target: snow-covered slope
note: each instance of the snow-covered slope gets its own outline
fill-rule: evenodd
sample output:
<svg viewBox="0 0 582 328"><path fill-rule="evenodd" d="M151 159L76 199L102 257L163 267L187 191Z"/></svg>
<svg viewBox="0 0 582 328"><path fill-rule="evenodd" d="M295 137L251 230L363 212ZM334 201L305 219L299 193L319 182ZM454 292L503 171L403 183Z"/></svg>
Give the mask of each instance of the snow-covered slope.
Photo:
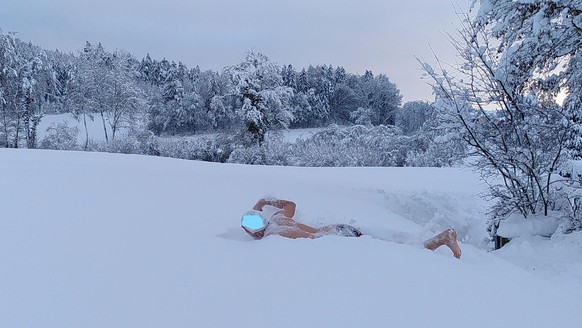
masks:
<svg viewBox="0 0 582 328"><path fill-rule="evenodd" d="M517 241L503 252L488 252L481 247L485 237L482 200L477 196L483 189L474 173L464 169L396 168L298 168L228 165L139 156L92 153L0 149L0 327L439 327L488 327L498 324L510 327L580 327L579 310L582 282L577 273L581 266L580 235L573 235L564 241L530 240ZM326 237L314 240L291 240L273 236L254 242L239 227L240 215L259 198L270 195L297 201L298 219L308 224L349 223L361 228L368 236L357 238ZM457 261L446 248L432 252L414 245L450 225L458 229L464 256Z"/></svg>

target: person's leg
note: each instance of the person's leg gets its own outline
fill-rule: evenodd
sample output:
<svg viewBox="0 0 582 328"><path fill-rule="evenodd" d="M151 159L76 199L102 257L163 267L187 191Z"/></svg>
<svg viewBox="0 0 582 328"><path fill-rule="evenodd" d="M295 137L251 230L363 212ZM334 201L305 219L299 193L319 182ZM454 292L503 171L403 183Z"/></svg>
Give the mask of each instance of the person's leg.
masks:
<svg viewBox="0 0 582 328"><path fill-rule="evenodd" d="M323 235L337 235L347 237L359 237L364 234L356 228L352 226L345 224L336 224L334 225L330 225L319 228L318 232Z"/></svg>
<svg viewBox="0 0 582 328"><path fill-rule="evenodd" d="M453 229L447 229L434 237L428 240L423 243L424 247L431 250L434 250L443 245L445 245L450 248L456 258L460 260L461 254L461 250L458 244L456 231Z"/></svg>

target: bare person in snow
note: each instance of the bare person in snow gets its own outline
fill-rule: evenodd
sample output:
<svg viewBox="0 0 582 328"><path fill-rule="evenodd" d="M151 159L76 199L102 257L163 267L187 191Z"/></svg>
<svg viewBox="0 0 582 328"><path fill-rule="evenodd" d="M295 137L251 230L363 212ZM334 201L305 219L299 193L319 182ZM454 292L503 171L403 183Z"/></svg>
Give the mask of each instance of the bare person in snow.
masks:
<svg viewBox="0 0 582 328"><path fill-rule="evenodd" d="M338 224L325 226L318 228L312 227L301 223L293 219L295 213L296 205L293 201L275 199L273 200L261 199L255 205L251 211L249 211L242 216L241 226L249 235L255 239L260 239L271 234L293 239L300 238L317 238L328 235L336 235L348 237L359 237L364 234L356 228L346 224ZM426 249L434 250L444 245L448 247L453 253L454 257L460 259L461 255L461 251L457 241L457 235L455 229L446 229L432 238L424 242L423 245Z"/></svg>

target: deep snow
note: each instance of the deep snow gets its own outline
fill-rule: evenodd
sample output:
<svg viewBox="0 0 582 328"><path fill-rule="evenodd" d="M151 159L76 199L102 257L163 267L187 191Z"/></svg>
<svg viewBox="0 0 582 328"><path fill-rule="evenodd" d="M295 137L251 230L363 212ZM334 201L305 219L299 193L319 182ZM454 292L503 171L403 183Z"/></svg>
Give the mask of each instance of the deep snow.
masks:
<svg viewBox="0 0 582 328"><path fill-rule="evenodd" d="M230 165L130 155L52 151L0 149L0 260L0 327L387 327L488 327L499 324L510 327L580 327L579 307L582 294L582 237L579 233L549 239L523 236L495 253L487 250L484 217L485 202L478 196L484 189L474 172L458 168L300 168ZM239 227L240 217L258 198L271 195L297 201L299 220L308 224L349 223L362 229L368 236L358 238L326 237L314 240L292 240L273 236L254 242ZM450 226L458 229L463 255L461 261L453 258L448 248L432 252L417 246L418 242Z"/></svg>

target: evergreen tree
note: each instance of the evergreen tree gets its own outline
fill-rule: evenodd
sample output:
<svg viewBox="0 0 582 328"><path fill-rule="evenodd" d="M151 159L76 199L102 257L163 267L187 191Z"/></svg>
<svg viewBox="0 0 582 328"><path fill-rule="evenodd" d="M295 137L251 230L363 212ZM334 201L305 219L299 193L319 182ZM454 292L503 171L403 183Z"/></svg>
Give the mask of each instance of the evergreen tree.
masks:
<svg viewBox="0 0 582 328"><path fill-rule="evenodd" d="M245 131L254 143L262 144L268 130L287 128L293 119L290 104L293 93L292 89L283 85L282 77L277 66L269 60L267 56L259 53L249 52L243 62L228 69L234 88L235 95L239 100L239 106L236 113L244 123Z"/></svg>
<svg viewBox="0 0 582 328"><path fill-rule="evenodd" d="M291 64L287 65L283 65L281 72L283 83L283 85L291 88L295 91L297 91L297 74Z"/></svg>

